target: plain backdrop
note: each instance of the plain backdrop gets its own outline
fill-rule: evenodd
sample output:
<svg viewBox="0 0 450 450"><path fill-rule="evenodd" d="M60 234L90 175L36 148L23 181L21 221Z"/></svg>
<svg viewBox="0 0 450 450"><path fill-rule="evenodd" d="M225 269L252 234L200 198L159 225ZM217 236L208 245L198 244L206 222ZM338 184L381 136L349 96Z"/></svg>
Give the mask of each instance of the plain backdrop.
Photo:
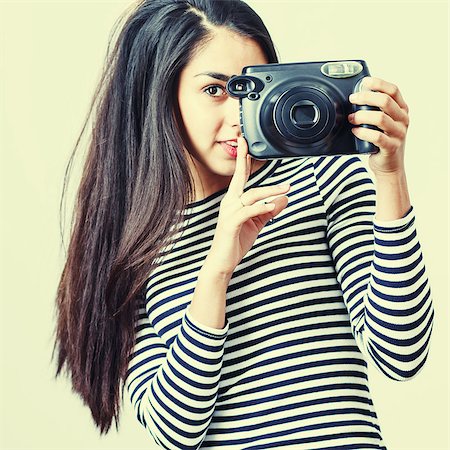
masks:
<svg viewBox="0 0 450 450"><path fill-rule="evenodd" d="M65 168L84 119L104 60L108 39L115 21L131 3L126 1L61 1L0 2L1 64L0 68L1 222L1 324L0 447L4 449L147 449L158 449L125 402L119 433L113 428L107 436L99 437L88 409L72 391L67 379L53 379L55 365L50 360L53 341L55 292L64 261L59 224L59 205ZM397 84L410 108L411 125L408 132L406 162L410 193L417 217L417 226L434 298L435 320L428 362L416 378L406 382L388 380L371 365L369 373L373 398L384 438L389 450L428 450L449 448L449 412L448 203L448 2L418 1L377 2L359 1L248 1L262 17L273 37L283 62L358 59L366 60L372 75ZM74 180L81 169L81 158L74 169ZM70 217L70 200L65 214ZM76 186L72 184L70 199Z"/></svg>

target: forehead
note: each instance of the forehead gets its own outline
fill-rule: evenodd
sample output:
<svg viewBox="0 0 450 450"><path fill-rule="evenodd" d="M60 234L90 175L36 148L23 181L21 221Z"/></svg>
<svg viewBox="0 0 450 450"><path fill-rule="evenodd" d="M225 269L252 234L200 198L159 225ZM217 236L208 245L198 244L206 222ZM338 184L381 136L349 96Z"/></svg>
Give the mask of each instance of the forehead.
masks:
<svg viewBox="0 0 450 450"><path fill-rule="evenodd" d="M210 40L196 52L184 69L185 74L194 76L205 71L213 71L229 75L236 74L240 74L244 66L262 64L267 63L267 59L257 42L249 38L243 37L236 33L223 29L218 29Z"/></svg>

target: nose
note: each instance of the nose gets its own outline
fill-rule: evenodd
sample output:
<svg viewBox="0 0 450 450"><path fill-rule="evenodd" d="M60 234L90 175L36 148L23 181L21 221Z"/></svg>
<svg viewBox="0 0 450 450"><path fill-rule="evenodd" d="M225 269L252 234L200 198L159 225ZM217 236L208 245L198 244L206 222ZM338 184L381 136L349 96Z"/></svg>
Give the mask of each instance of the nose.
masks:
<svg viewBox="0 0 450 450"><path fill-rule="evenodd" d="M237 127L240 131L239 110L239 99L231 97L228 97L225 103L224 121L228 125L232 127Z"/></svg>

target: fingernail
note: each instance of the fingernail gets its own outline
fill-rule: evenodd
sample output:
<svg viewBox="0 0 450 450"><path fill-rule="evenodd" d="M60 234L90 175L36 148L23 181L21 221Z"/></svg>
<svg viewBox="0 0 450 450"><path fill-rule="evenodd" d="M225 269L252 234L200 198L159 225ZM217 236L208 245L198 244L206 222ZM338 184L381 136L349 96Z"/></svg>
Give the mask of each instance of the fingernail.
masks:
<svg viewBox="0 0 450 450"><path fill-rule="evenodd" d="M291 184L280 184L276 186L280 189L285 189L291 186L289 185Z"/></svg>

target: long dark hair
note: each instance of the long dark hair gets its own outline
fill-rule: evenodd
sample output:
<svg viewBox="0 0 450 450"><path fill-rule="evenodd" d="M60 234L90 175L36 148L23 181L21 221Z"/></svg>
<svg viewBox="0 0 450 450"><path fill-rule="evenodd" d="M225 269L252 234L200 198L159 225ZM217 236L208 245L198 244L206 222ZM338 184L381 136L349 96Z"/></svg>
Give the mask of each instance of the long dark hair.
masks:
<svg viewBox="0 0 450 450"><path fill-rule="evenodd" d="M73 389L89 407L100 434L107 434L114 419L118 431L120 406L120 384L124 381L135 338L134 323L138 300L144 300L146 280L153 270L159 252L171 238L182 219L181 213L194 197L193 181L184 152L183 133L178 118L177 90L179 74L197 49L211 37L215 27L224 27L258 42L270 62L279 62L271 38L260 17L242 0L145 0L135 4L121 16L115 26L120 32L113 46L110 36L104 68L83 127L67 166L61 200L62 205L70 166L89 120L93 119L85 162L73 212L67 257L56 294L56 333L52 359L57 350L56 379L64 367L71 378Z"/></svg>

